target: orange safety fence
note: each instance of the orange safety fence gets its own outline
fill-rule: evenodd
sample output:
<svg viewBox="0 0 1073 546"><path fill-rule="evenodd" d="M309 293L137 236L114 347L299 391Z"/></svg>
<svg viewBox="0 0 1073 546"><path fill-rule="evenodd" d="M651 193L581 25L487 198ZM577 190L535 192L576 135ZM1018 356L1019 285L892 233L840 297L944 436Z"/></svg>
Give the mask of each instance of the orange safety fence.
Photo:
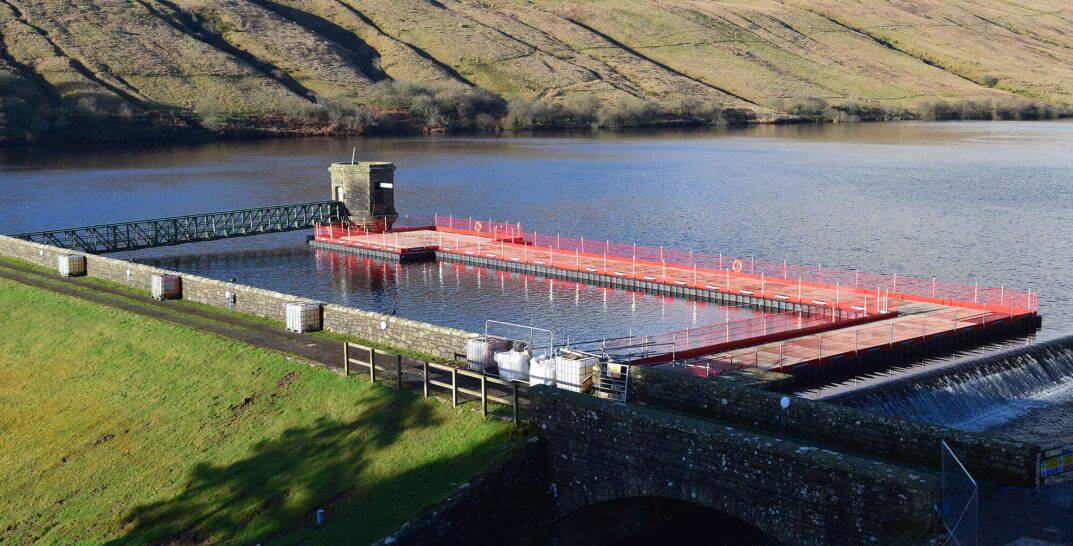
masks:
<svg viewBox="0 0 1073 546"><path fill-rule="evenodd" d="M843 318L830 316L823 313L782 312L778 313L766 313L759 316L647 335L633 335L601 343L600 348L607 353L621 353L633 360L652 362L683 358L713 351L737 341L758 340L788 332L795 332L818 326L845 322Z"/></svg>
<svg viewBox="0 0 1073 546"><path fill-rule="evenodd" d="M469 254L486 254L515 261L709 290L730 291L736 294L869 313L893 312L903 300L956 306L1011 314L1035 313L1038 309L1038 297L1030 291L990 287L892 274L878 274L820 266L808 266L748 257L693 252L661 247L568 237L524 231L521 224L435 215L401 217L395 221L390 232L385 232L383 224L333 224L316 226L315 237L319 240L336 240L357 233L382 233L382 244L396 247L389 234L423 229L471 237L453 245L450 251ZM483 243L479 240L490 238L499 248Z"/></svg>
<svg viewBox="0 0 1073 546"><path fill-rule="evenodd" d="M883 321L856 325L852 327L835 329L767 343L759 343L731 351L713 351L710 356L694 360L686 365L689 371L703 375L718 373L731 369L756 368L771 370L782 370L798 365L810 365L892 347L897 345L919 343L931 338L950 335L1010 319L1014 316L1007 312L950 307L923 314L902 316Z"/></svg>

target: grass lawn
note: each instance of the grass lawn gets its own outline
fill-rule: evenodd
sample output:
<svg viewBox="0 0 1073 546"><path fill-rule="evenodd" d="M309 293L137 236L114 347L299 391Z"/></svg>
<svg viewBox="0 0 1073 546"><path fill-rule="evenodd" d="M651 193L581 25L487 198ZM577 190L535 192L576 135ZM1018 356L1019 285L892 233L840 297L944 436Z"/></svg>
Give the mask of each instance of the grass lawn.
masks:
<svg viewBox="0 0 1073 546"><path fill-rule="evenodd" d="M513 447L509 424L482 419L479 414L334 374L293 361L285 356L170 324L0 279L0 522L0 542L87 543L201 542L234 543L370 543L386 534ZM313 526L314 511L325 509L325 525Z"/></svg>

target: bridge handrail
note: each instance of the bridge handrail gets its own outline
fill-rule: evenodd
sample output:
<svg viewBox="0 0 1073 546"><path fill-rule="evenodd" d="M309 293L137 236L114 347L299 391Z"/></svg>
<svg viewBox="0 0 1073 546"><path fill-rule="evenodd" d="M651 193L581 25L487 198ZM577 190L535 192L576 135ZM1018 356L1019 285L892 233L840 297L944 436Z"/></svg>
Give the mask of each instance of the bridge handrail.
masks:
<svg viewBox="0 0 1073 546"><path fill-rule="evenodd" d="M978 538L978 516L979 488L977 483L944 439L940 442L941 472L941 507L940 516L947 529L948 542L961 546L976 545Z"/></svg>
<svg viewBox="0 0 1073 546"><path fill-rule="evenodd" d="M82 230L88 230L152 222L161 222L194 218L208 216L264 211L283 208L306 207L338 204L342 206L341 201L329 200L268 206L245 209L237 209L222 211L213 211L183 215L116 222L37 231L12 235L12 237L23 239L35 236Z"/></svg>

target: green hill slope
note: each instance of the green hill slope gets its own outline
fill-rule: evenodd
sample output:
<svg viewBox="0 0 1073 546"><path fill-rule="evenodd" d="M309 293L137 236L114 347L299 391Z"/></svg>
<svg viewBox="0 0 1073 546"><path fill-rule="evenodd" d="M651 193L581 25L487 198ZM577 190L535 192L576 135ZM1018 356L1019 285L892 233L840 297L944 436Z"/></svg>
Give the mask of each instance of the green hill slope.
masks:
<svg viewBox="0 0 1073 546"><path fill-rule="evenodd" d="M0 0L0 122L6 139L39 138L74 130L79 138L122 138L153 131L197 133L228 132L326 133L578 125L624 125L788 120L800 117L836 119L911 117L1038 117L1073 105L1073 7L1060 0L930 0L908 3L873 0L742 0L721 2L685 0Z"/></svg>

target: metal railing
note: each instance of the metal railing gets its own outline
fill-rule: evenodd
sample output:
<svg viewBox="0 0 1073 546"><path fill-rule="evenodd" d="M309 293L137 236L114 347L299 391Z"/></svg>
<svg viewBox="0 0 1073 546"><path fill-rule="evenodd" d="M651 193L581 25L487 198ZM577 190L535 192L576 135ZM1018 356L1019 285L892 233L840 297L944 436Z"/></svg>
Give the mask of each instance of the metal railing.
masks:
<svg viewBox="0 0 1073 546"><path fill-rule="evenodd" d="M954 308L925 314L902 316L879 322L832 330L759 345L748 349L720 352L699 362L690 363L699 370L706 368L714 372L752 367L777 368L798 364L822 361L835 355L856 356L864 352L923 342L934 336L950 336L974 329L986 327L990 324L1012 319L1013 315L997 311L979 310L968 310Z"/></svg>
<svg viewBox="0 0 1073 546"><path fill-rule="evenodd" d="M992 287L891 274L879 274L830 267L794 264L787 261L777 262L754 257L703 253L661 247L568 237L525 231L520 223L495 222L490 220L434 215L400 217L395 224L395 229L427 228L490 239L501 245L517 244L527 251L522 260L528 263L548 261L557 267L571 268L571 257L577 269L609 275L677 284L697 288L725 291L814 305L837 306L854 310L879 313L893 311L900 300L908 299L1018 314L1038 310L1038 297L1030 291L1010 289L1004 286ZM494 246L484 242L484 251L494 251Z"/></svg>
<svg viewBox="0 0 1073 546"><path fill-rule="evenodd" d="M283 232L311 228L324 223L338 222L346 218L347 209L340 201L306 203L217 212L43 231L14 235L18 238L48 245L96 254L125 251L269 233Z"/></svg>
<svg viewBox="0 0 1073 546"><path fill-rule="evenodd" d="M691 351L747 339L756 340L786 332L794 331L831 323L832 319L822 314L808 314L797 312L764 314L760 316L677 330L653 335L633 336L608 344L607 349L612 350L621 345L639 348L642 357L651 355L657 352L675 355L687 354Z"/></svg>
<svg viewBox="0 0 1073 546"><path fill-rule="evenodd" d="M941 441L941 481L940 518L946 530L948 543L960 546L975 546L978 541L979 513L979 489L977 484L945 441Z"/></svg>

